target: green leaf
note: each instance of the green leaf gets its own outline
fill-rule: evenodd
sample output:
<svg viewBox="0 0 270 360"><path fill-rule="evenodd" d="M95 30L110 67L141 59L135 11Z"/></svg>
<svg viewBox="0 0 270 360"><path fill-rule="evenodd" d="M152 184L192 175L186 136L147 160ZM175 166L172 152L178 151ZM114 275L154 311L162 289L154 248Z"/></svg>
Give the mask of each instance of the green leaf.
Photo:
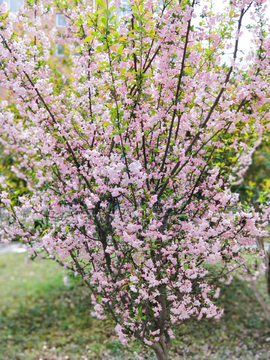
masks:
<svg viewBox="0 0 270 360"><path fill-rule="evenodd" d="M107 3L106 5L105 1L101 0L96 0L96 4L97 4L104 8L107 8Z"/></svg>
<svg viewBox="0 0 270 360"><path fill-rule="evenodd" d="M49 231L49 227L48 229L46 229L42 232L41 237L48 231Z"/></svg>
<svg viewBox="0 0 270 360"><path fill-rule="evenodd" d="M87 36L84 40L84 42L88 42L94 39L94 37L92 36Z"/></svg>
<svg viewBox="0 0 270 360"><path fill-rule="evenodd" d="M106 27L107 25L107 19L105 17L101 17L100 20Z"/></svg>
<svg viewBox="0 0 270 360"><path fill-rule="evenodd" d="M120 45L117 51L117 54L120 55L121 55L124 47L123 45Z"/></svg>

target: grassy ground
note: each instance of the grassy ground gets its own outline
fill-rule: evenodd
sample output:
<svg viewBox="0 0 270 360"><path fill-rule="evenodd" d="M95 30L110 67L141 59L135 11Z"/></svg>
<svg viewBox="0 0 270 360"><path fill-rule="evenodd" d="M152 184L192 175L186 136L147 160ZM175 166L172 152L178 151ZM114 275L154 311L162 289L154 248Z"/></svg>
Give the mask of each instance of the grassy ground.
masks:
<svg viewBox="0 0 270 360"><path fill-rule="evenodd" d="M137 344L124 349L118 341L110 324L91 318L90 309L89 293L87 289L74 279L68 279L68 285L64 285L63 280L67 273L53 262L40 260L25 264L25 254L6 254L0 256L0 360L101 360L131 360L135 359L133 352L137 351L149 360L155 357ZM270 329L265 320L263 312L248 284L236 279L231 285L223 288L220 303L225 309L225 314L219 322L205 319L200 321L192 320L188 321L177 330L178 335L172 351L172 360L184 359L213 360L225 359L236 360L247 360L251 359L270 360ZM265 282L262 276L258 284L262 293L266 293Z"/></svg>

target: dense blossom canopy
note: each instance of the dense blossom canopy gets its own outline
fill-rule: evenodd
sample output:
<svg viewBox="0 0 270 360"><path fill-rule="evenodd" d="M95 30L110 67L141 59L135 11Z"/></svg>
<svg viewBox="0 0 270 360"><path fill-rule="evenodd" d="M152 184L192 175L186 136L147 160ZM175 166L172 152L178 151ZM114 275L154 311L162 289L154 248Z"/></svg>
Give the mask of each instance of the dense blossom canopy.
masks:
<svg viewBox="0 0 270 360"><path fill-rule="evenodd" d="M240 183L251 161L251 157L269 124L268 102L270 92L269 75L270 40L269 29L264 17L267 1L236 0L224 2L222 13L215 14L208 2L137 0L131 1L131 12L120 19L117 1L108 8L102 0L96 1L96 11L85 1L74 1L74 6L59 0L53 5L37 1L17 17L10 17L3 3L0 9L0 83L10 97L0 103L0 121L1 141L6 155L11 155L14 161L13 172L27 184L28 191L21 194L12 190L4 177L1 181L1 201L10 212L9 225L2 229L3 239L19 238L31 247L31 254L50 257L79 274L90 288L95 315L102 319L109 315L114 319L120 340L125 345L129 338L136 337L156 351L158 359L167 359L174 327L190 317L220 317L222 313L214 303L220 291L212 282L212 270L221 275L224 282L234 269L247 263L241 248L254 243L254 238L266 235L267 209L263 217L250 208L241 206L237 194L230 191L231 184ZM65 15L67 26L61 33L48 32L41 26L56 8ZM63 42L65 50L65 67L60 69L51 56L54 42ZM242 55L238 50L245 18L251 23L244 30L251 40L252 48Z"/></svg>

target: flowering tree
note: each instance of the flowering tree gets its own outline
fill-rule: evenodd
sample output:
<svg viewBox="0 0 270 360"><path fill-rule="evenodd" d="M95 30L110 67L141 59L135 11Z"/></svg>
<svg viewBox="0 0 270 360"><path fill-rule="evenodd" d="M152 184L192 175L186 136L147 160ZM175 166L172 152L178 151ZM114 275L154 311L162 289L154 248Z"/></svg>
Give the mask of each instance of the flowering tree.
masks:
<svg viewBox="0 0 270 360"><path fill-rule="evenodd" d="M259 144L268 123L269 113L263 110L270 94L269 75L270 40L264 17L266 0L225 1L222 13L217 14L205 4L194 1L131 1L130 12L123 18L119 17L118 2L108 5L101 0L96 1L96 12L86 1L67 2L58 0L54 4L30 3L35 12L35 19L26 17L32 10L11 19L1 4L0 51L1 68L0 75L1 86L9 92L10 98L1 102L1 141L6 153L14 156L13 172L27 183L28 194L14 195L2 177L1 201L10 212L9 224L2 229L3 239L9 240L16 237L28 244L33 255L42 254L75 271L89 286L96 316L103 319L108 315L114 320L116 331L123 345L135 337L152 348L159 360L167 360L174 332L173 328L192 316L200 320L203 316L219 318L222 314L214 302L220 290L212 284L211 269L225 281L236 267L246 265L243 246L253 244L255 237L268 234L263 230L268 215L261 216L250 207L242 208L237 194L230 191L231 184L240 183L251 161L251 155ZM56 6L66 18L67 25L62 34L47 33L41 28ZM51 43L64 42L68 71L60 73L50 59ZM238 52L243 22L248 15L251 25L247 27L253 47L241 58ZM23 31L16 31L16 20L21 22Z"/></svg>

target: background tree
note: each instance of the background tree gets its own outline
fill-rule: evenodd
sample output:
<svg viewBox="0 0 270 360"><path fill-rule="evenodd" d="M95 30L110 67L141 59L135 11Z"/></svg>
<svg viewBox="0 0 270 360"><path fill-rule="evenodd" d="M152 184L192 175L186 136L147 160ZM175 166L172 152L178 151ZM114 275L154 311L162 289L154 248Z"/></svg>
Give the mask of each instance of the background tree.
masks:
<svg viewBox="0 0 270 360"><path fill-rule="evenodd" d="M252 154L260 142L270 114L261 108L269 101L269 39L264 16L267 1L226 1L223 13L216 15L211 10L195 1L132 1L130 14L123 18L117 16L117 7L98 0L95 13L86 1L69 2L57 1L55 5L67 17L67 27L64 34L70 67L69 75L57 76L49 61L52 40L38 26L53 10L54 4L44 6L40 1L29 5L34 8L36 16L31 23L20 14L19 21L24 22L24 34L17 34L5 6L1 4L0 52L1 66L0 77L1 85L13 92L13 104L2 100L0 119L3 145L16 160L13 170L17 176L25 181L30 192L12 202L7 185L2 184L1 199L13 217L13 223L2 229L4 239L16 237L29 244L31 255L46 256L75 271L89 287L94 307L94 314L102 319L110 315L122 344L135 337L153 349L159 360L168 360L174 328L190 317L219 317L223 314L214 303L219 291L213 284L214 279L230 280L231 274L238 267L245 269L246 260L243 247L254 243L254 238L267 235L264 229L269 211L262 216L250 206L242 207L237 194L230 191L231 184L240 183L251 161ZM251 24L248 30L254 40L254 48L242 60L237 57L243 20L247 13L251 13ZM232 49L230 65L223 61L225 49ZM257 260L253 265L254 277L263 268ZM195 14L201 19L195 23Z"/></svg>

